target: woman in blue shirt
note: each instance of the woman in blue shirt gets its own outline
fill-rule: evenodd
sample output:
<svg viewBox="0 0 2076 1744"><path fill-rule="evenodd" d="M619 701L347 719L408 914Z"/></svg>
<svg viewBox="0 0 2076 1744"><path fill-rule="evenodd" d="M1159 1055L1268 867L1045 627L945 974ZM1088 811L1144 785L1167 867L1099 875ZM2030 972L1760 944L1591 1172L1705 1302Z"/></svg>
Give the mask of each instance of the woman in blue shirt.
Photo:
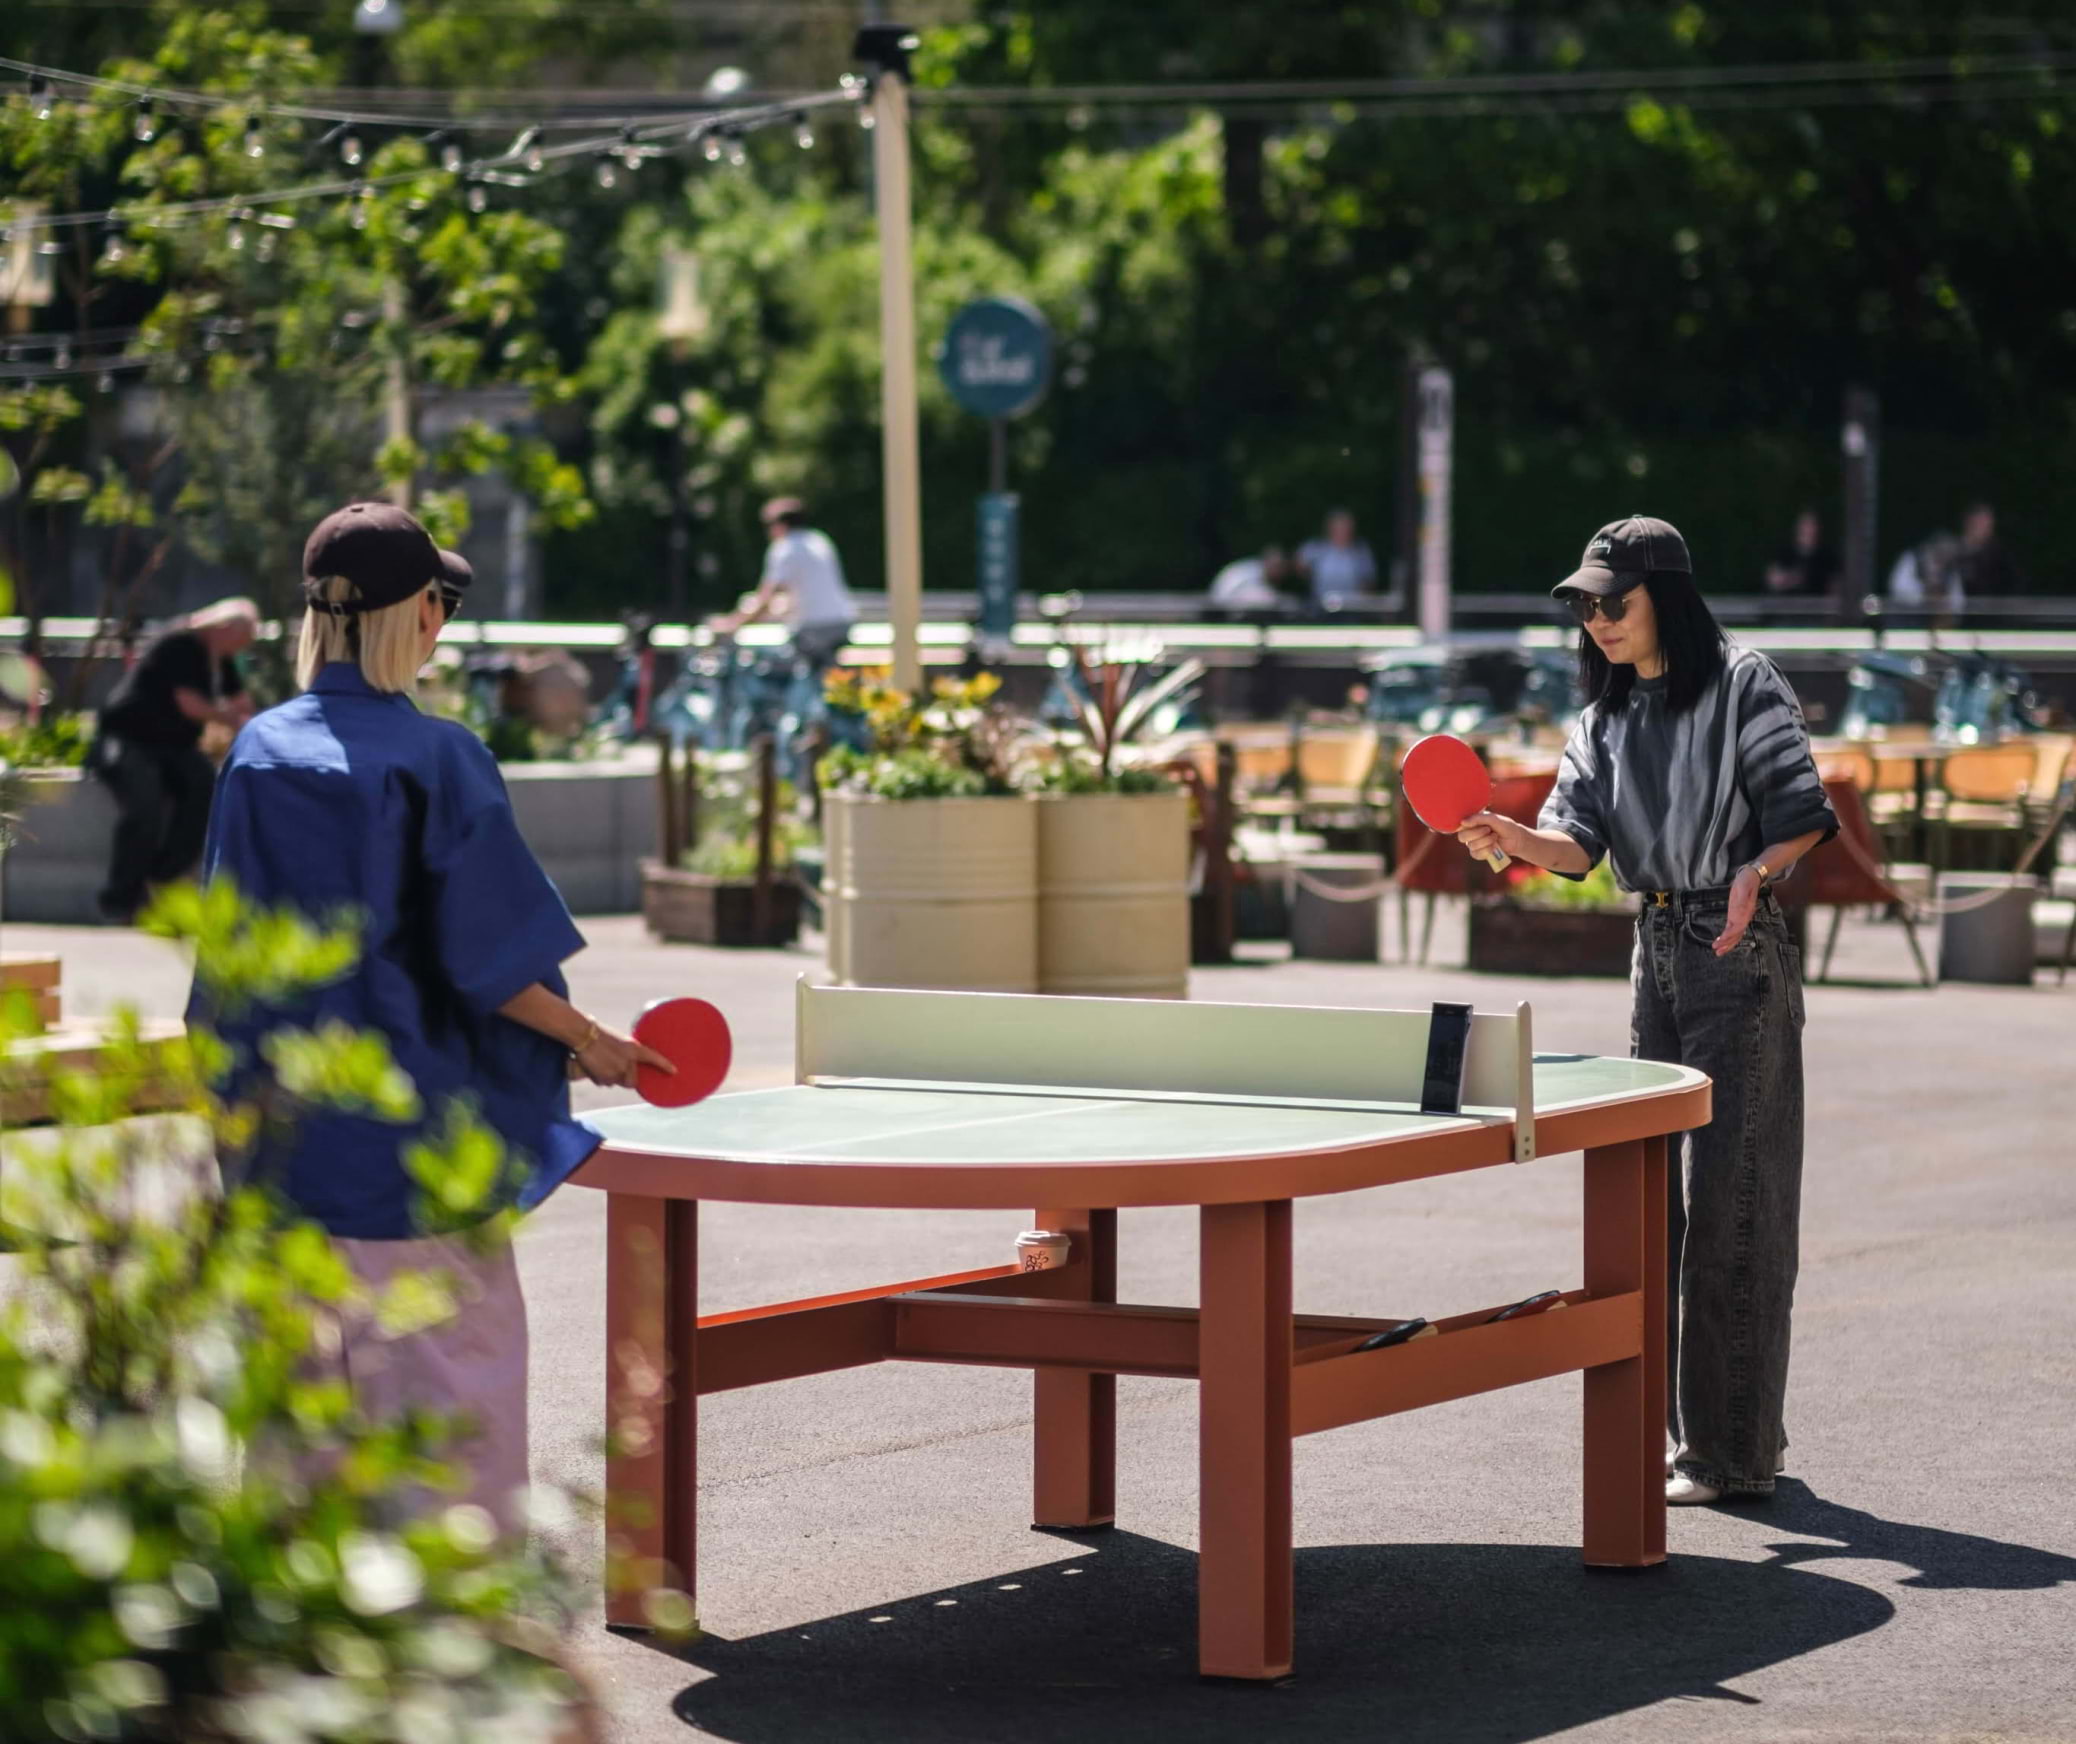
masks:
<svg viewBox="0 0 2076 1744"><path fill-rule="evenodd" d="M259 715L240 732L221 774L204 860L205 877L229 877L248 901L329 921L350 911L361 923L362 955L349 974L286 1007L213 1014L198 984L190 1015L212 1021L247 1075L269 1030L334 1022L380 1033L417 1090L424 1114L413 1125L330 1111L311 1111L282 1136L263 1138L251 1167L294 1211L324 1227L371 1288L400 1273L437 1268L461 1282L455 1318L415 1337L380 1340L370 1325L345 1327L339 1359L364 1411L381 1418L413 1406L477 1414L478 1432L465 1449L473 1499L503 1511L526 1478L526 1324L509 1242L482 1256L443 1233L402 1162L406 1146L438 1138L450 1108L462 1103L503 1140L512 1166L502 1190L477 1213L532 1209L584 1161L600 1141L570 1115L568 1078L629 1085L638 1063L668 1063L571 1006L560 965L584 946L558 893L520 837L495 761L473 733L418 712L410 693L470 575L402 508L357 502L324 519L306 545L298 698Z"/></svg>

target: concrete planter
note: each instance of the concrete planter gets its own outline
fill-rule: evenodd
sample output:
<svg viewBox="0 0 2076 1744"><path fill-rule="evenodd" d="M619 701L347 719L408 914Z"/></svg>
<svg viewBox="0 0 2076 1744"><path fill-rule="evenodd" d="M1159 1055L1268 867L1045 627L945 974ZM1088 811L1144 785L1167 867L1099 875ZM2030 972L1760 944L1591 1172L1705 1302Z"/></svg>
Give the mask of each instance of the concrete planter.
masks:
<svg viewBox="0 0 2076 1744"><path fill-rule="evenodd" d="M637 912L641 903L640 860L656 853L653 753L606 762L510 764L502 767L519 829L572 910L579 915ZM27 772L30 795L18 841L0 860L0 916L24 924L98 924L95 896L105 879L117 812L103 784L75 770Z"/></svg>
<svg viewBox="0 0 2076 1744"><path fill-rule="evenodd" d="M1039 986L1046 993L1120 997L1187 997L1190 954L1189 903L1190 826L1187 795L1175 793L1050 795L1037 798Z"/></svg>
<svg viewBox="0 0 2076 1744"><path fill-rule="evenodd" d="M102 784L78 770L23 771L29 792L16 841L0 858L0 918L23 924L94 925L100 921L95 897L106 879L116 816L114 802Z"/></svg>
<svg viewBox="0 0 2076 1744"><path fill-rule="evenodd" d="M1028 797L895 800L837 792L827 796L824 815L830 933L841 945L830 966L840 984L948 990L1030 992L1038 988L1037 811Z"/></svg>
<svg viewBox="0 0 2076 1744"><path fill-rule="evenodd" d="M757 926L755 881L715 877L664 866L653 859L642 862L642 910L649 932L668 941L735 947L791 945L798 936L802 891L789 875L774 875L767 895L768 911L764 927Z"/></svg>
<svg viewBox="0 0 2076 1744"><path fill-rule="evenodd" d="M638 913L642 905L641 861L657 854L654 754L647 752L609 761L520 763L501 766L519 830L575 915Z"/></svg>
<svg viewBox="0 0 2076 1744"><path fill-rule="evenodd" d="M1468 968L1479 972L1532 975L1628 977L1635 941L1634 909L1574 910L1531 908L1500 900L1470 904Z"/></svg>

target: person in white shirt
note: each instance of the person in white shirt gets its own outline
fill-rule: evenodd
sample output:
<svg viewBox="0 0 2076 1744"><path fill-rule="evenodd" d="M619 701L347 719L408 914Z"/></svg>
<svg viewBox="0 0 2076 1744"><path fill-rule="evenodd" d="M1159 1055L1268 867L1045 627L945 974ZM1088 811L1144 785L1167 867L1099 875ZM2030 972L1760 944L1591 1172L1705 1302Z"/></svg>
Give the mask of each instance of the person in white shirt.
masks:
<svg viewBox="0 0 2076 1744"><path fill-rule="evenodd" d="M780 497L766 504L761 514L769 543L759 585L734 612L712 619L712 629L727 635L749 623L778 619L788 628L796 654L819 674L835 661L856 621L856 608L845 582L841 560L827 535L807 525L805 508L798 498Z"/></svg>
<svg viewBox="0 0 2076 1744"><path fill-rule="evenodd" d="M1277 586L1289 569L1281 549L1270 545L1259 556L1238 559L1225 565L1214 578L1208 593L1209 605L1228 611L1273 611L1284 604Z"/></svg>
<svg viewBox="0 0 2076 1744"><path fill-rule="evenodd" d="M1309 582L1314 605L1332 612L1355 598L1375 594L1378 570L1369 544L1357 537L1355 518L1347 510L1335 509L1326 516L1323 536L1301 545L1295 562L1298 570Z"/></svg>

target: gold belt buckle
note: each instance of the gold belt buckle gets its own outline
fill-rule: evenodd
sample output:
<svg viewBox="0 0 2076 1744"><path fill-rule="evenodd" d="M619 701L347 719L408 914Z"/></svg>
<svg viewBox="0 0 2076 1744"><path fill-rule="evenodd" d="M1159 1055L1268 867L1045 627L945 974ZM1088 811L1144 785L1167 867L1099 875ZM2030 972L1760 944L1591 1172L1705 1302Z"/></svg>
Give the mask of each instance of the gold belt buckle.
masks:
<svg viewBox="0 0 2076 1744"><path fill-rule="evenodd" d="M1669 906L1669 892L1661 890L1652 892L1653 907L1664 909Z"/></svg>

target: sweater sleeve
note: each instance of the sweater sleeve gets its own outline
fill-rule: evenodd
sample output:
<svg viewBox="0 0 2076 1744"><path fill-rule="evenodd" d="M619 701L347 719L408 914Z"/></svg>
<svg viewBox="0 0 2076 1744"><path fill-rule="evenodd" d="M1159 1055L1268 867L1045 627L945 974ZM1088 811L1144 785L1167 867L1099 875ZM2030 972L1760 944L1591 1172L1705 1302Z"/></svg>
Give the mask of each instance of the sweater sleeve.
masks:
<svg viewBox="0 0 2076 1744"><path fill-rule="evenodd" d="M1767 844L1782 843L1816 831L1826 840L1837 833L1838 823L1814 762L1803 713L1792 689L1770 660L1754 654L1741 662L1737 746L1738 777Z"/></svg>
<svg viewBox="0 0 2076 1744"><path fill-rule="evenodd" d="M1589 871L1605 857L1607 842L1604 782L1594 731L1596 711L1589 708L1576 724L1566 744L1555 786L1539 813L1539 828L1565 833L1588 855ZM1580 874L1558 874L1573 877Z"/></svg>

